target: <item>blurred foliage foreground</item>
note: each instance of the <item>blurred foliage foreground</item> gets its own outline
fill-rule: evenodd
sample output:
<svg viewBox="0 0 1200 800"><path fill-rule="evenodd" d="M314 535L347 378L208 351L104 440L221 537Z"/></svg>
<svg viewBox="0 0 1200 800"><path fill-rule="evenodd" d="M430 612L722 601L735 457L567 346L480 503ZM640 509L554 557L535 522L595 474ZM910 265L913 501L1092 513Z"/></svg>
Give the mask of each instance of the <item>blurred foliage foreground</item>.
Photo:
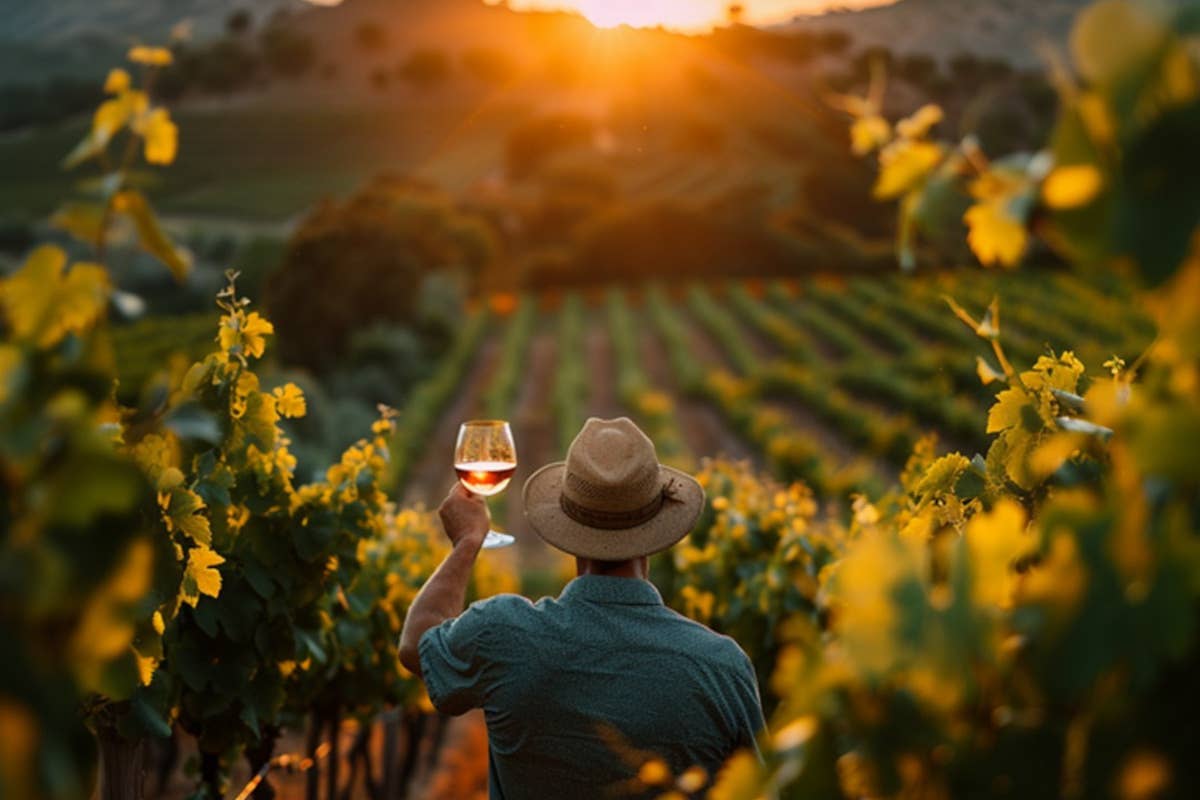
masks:
<svg viewBox="0 0 1200 800"><path fill-rule="evenodd" d="M717 777L646 755L636 779L646 795L726 798L1195 797L1198 698L1196 628L1200 573L1200 259L1196 135L1200 128L1199 8L1189 6L1167 17L1135 3L1106 0L1084 12L1071 39L1075 73L1062 69L1060 122L1045 153L988 160L971 141L952 147L929 138L939 113L930 107L893 127L878 114L878 97L843 99L860 153L881 149L878 195L901 203L901 258L916 236L954 235L965 221L969 244L985 263L1015 264L1030 248L1048 246L1081 270L1122 270L1140 278L1159 336L1138 362L1083 365L1071 352L1048 353L1019 369L1004 352L999 306L980 314L952 306L991 351L978 364L981 379L1000 388L984 426L992 439L986 455L936 455L931 441L917 447L896 495L858 500L846 522L820 516L807 488L776 485L737 466L711 463L702 474L710 499L702 524L654 567L671 604L739 640L759 666L773 720L763 763L739 753ZM121 169L105 165L95 263L74 263L57 247L40 247L0 287L6 334L0 349L0 471L6 486L0 566L0 625L10 645L0 673L0 780L8 796L78 797L89 792L98 737L110 786L143 741L178 726L196 736L202 753L200 794L223 793L222 771L240 751L259 765L280 728L344 711L368 716L385 704L413 702L418 690L395 662L393 645L407 601L439 556L429 517L392 508L380 488L396 421L390 411L315 484L293 486L293 461L278 422L305 413L303 393L287 384L266 391L254 370L273 328L230 288L221 294L217 347L148 408L117 407L106 314L130 303L111 287L102 263L107 221L144 203L123 196ZM124 110L100 112L84 157L99 159L119 127L146 144L146 160L166 162L165 125L136 97ZM180 270L158 237L142 236L146 247ZM481 573L482 592L504 588L504 578ZM118 74L109 88L118 98L131 89ZM157 50L136 54L152 68Z"/></svg>
<svg viewBox="0 0 1200 800"><path fill-rule="evenodd" d="M69 165L93 159L105 173L86 185L89 197L55 215L58 224L93 249L96 261L71 264L60 246L39 246L0 287L5 337L0 349L0 472L5 484L0 569L0 628L12 646L0 672L0 793L8 797L80 797L91 794L98 741L102 760L101 796L140 797L141 742L169 735L174 724L196 737L200 753L198 794L223 797L230 761L244 751L256 771L269 761L282 726L335 723L345 714L368 720L386 706L421 704L422 687L399 665L395 645L408 603L445 552L440 532L427 512L394 509L383 492L395 415L390 409L312 485L294 485L295 464L279 421L306 415L306 398L294 384L263 388L253 365L263 356L274 327L238 295L232 275L217 300L221 314L210 355L170 376L163 392L149 393L139 409L118 406L108 308L126 314L138 301L113 289L102 261L120 215L130 215L142 246L181 276L190 267L186 255L165 237L142 195L124 188L139 150L149 165L173 160L176 135L167 110L152 107L125 70L114 70L105 85L110 97L96 112L92 131L67 160ZM475 578L486 594L515 587L490 559ZM154 48L134 48L129 57L146 68L146 83L170 55ZM108 145L125 136L122 159L113 162Z"/></svg>

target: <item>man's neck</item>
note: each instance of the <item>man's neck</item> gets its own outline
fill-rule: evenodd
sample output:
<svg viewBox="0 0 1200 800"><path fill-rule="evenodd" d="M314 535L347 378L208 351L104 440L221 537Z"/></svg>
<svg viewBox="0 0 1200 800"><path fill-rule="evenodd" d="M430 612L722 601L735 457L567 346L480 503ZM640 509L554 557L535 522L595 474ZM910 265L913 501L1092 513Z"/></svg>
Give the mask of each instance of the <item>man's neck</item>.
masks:
<svg viewBox="0 0 1200 800"><path fill-rule="evenodd" d="M648 580L648 559L644 557L620 561L605 561L576 557L577 575L600 575L614 577L621 577Z"/></svg>

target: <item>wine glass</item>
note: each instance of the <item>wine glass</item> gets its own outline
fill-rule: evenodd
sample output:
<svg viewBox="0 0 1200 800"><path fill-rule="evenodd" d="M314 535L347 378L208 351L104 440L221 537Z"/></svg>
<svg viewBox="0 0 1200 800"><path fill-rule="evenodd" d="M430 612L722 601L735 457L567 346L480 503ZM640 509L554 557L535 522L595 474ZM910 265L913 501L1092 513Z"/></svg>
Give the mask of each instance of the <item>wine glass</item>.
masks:
<svg viewBox="0 0 1200 800"><path fill-rule="evenodd" d="M463 423L459 430L454 458L455 470L460 481L468 490L485 497L497 495L507 488L515 472L517 463L514 439L508 422L500 420L476 420ZM482 548L489 549L509 546L515 541L513 536L489 529Z"/></svg>

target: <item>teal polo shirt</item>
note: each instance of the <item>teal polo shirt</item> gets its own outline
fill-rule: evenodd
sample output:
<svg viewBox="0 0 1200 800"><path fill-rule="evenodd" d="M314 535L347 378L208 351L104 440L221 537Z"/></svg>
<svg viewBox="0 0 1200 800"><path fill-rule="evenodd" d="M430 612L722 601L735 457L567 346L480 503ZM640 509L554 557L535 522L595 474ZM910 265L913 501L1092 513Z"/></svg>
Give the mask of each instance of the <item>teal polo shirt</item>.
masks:
<svg viewBox="0 0 1200 800"><path fill-rule="evenodd" d="M572 580L558 598L545 598L534 603L518 595L500 595L474 603L459 616L425 632L418 649L425 683L434 707L452 716L483 707L489 732L489 783L491 800L543 800L655 796L633 780L640 765L653 756L664 760L678 776L691 765L703 766L712 776L735 750L748 747L757 753L756 736L765 726L753 664L735 642L667 608L652 583L632 578L586 575Z"/></svg>

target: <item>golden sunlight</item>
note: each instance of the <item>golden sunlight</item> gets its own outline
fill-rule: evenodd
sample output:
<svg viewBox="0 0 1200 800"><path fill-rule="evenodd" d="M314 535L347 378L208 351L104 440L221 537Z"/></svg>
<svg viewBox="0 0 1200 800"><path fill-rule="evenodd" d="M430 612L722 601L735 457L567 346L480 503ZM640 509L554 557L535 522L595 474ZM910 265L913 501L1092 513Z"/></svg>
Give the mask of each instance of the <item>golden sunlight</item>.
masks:
<svg viewBox="0 0 1200 800"><path fill-rule="evenodd" d="M659 25L677 29L692 29L707 26L719 19L722 7L720 0L578 0L578 11L597 27L610 28L625 25L636 27L647 27Z"/></svg>
<svg viewBox="0 0 1200 800"><path fill-rule="evenodd" d="M670 29L693 32L708 30L729 21L731 7L738 7L740 20L750 24L769 24L787 21L797 15L817 13L834 8L858 8L887 4L895 0L507 0L507 4L518 10L543 9L558 9L578 12L598 27L611 28L626 25L634 27L665 27ZM485 0L485 2L501 3L506 0Z"/></svg>

